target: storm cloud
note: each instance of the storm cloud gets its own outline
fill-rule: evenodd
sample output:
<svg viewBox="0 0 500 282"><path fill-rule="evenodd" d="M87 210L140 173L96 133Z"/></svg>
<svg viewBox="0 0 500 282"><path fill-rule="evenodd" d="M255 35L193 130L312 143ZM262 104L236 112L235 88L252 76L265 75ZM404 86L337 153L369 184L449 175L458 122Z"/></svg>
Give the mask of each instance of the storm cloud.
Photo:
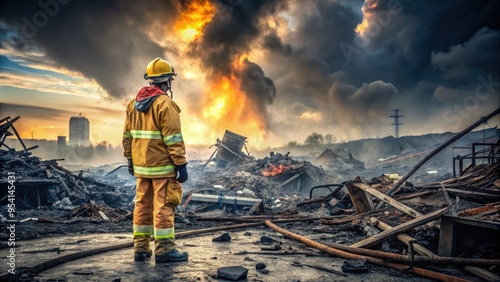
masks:
<svg viewBox="0 0 500 282"><path fill-rule="evenodd" d="M53 0L42 1L2 1L1 19L13 28L19 31L13 40L19 50L42 49L46 57L58 65L73 71L78 71L88 78L96 80L112 97L123 97L137 91L135 85L142 83L141 77L135 74L144 72L144 62L150 61L153 56L163 56L164 50L147 36L147 32L155 20L160 19L169 25L169 19L174 19L177 8L172 1L60 1Z"/></svg>
<svg viewBox="0 0 500 282"><path fill-rule="evenodd" d="M466 110L467 100L476 97L477 105L453 131L500 105L498 90L500 78L500 24L496 15L500 9L500 1L490 0L470 1L466 0L422 1L400 0L366 0L370 7L362 12L363 1L332 0L328 1L303 0L283 1L246 0L234 1L211 1L217 7L214 16L205 27L199 39L190 43L183 51L174 45L162 46L155 38L167 36L162 28L171 26L187 4L194 1L138 1L114 0L110 1L70 1L66 4L58 4L57 15L47 17L47 23L31 36L11 37L17 50L43 49L46 56L56 64L95 80L113 97L120 98L134 93L143 80L136 74L144 72L144 62L166 53L195 61L205 72L207 80L232 75L241 80L240 88L267 122L268 129L286 139L302 141L296 136L314 131L333 134L343 139L389 135L392 131L389 116L394 108L400 108L406 117L401 133L418 134L433 130L437 124L446 128L448 119L443 117L443 113L458 115L458 109ZM37 13L44 10L36 1L12 1L2 1L1 18L9 28L17 28L21 35L28 29L25 18L33 23ZM356 28L365 18L368 28L365 33L356 32ZM247 54L253 55L242 61L240 69L235 69L234 61ZM480 85L488 94L477 95L476 90ZM60 3L53 0L42 3Z"/></svg>
<svg viewBox="0 0 500 282"><path fill-rule="evenodd" d="M244 58L242 69L236 69L233 64L241 56L252 51L259 38L263 36L264 30L260 24L259 20L273 14L286 7L285 1L275 1L258 0L254 1L236 1L233 5L221 4L226 8L219 12L206 27L201 39L191 44L189 54L201 58L201 64L208 72L210 79L216 79L221 76L229 76L233 75L241 80L241 89L249 99L257 112L266 120L268 119L266 110L266 106L272 104L276 95L276 89L272 80L266 76L263 69L256 63Z"/></svg>
<svg viewBox="0 0 500 282"><path fill-rule="evenodd" d="M45 107L24 105L18 104L4 103L0 103L0 115L3 117L9 116L14 119L17 116L30 116L37 119L46 120L56 119L62 117L70 116L73 113L69 111L52 108Z"/></svg>

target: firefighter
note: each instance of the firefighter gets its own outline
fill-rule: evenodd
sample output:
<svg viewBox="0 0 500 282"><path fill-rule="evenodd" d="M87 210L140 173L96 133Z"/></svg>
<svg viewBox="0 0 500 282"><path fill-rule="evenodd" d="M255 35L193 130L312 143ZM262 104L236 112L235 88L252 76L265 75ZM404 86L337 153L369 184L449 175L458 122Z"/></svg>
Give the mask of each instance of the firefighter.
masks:
<svg viewBox="0 0 500 282"><path fill-rule="evenodd" d="M181 132L180 109L172 99L171 84L176 73L171 65L161 58L157 58L148 63L144 77L151 85L143 87L129 104L126 109L126 119L123 138L124 155L127 159L129 172L137 178L136 189L136 200L134 209L133 222L134 261L143 261L152 255L150 244L150 236L154 234L155 258L156 263L188 260L188 252L181 252L176 249L174 233L174 212L182 197L182 183L188 179L187 165L184 140Z"/></svg>

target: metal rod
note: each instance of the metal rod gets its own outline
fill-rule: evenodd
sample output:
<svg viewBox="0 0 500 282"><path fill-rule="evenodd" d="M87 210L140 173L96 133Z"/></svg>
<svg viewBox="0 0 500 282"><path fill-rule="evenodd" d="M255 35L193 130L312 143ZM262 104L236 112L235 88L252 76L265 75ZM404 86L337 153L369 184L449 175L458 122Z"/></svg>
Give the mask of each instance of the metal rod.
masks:
<svg viewBox="0 0 500 282"><path fill-rule="evenodd" d="M239 158L237 159L241 159L246 162L247 162L245 158L244 158L235 152L228 148L228 147L221 143L219 146L220 146L227 150L231 153L235 155L237 157Z"/></svg>
<svg viewBox="0 0 500 282"><path fill-rule="evenodd" d="M455 135L447 141L436 148L432 151L423 159L418 163L391 188L386 194L390 195L397 189L414 173L424 164L435 155L472 130L483 123L500 113L500 107L486 116L482 117L471 125ZM376 208L380 208L385 203L381 202Z"/></svg>
<svg viewBox="0 0 500 282"><path fill-rule="evenodd" d="M208 166L208 164L211 160L215 154L218 150L219 148L217 147L208 159L206 163L204 164L204 168L207 164Z"/></svg>
<svg viewBox="0 0 500 282"><path fill-rule="evenodd" d="M451 257L443 257L437 256L433 257L421 256L414 256L413 261L414 263L427 264L455 265L464 265L485 266L500 265L500 259L475 259L471 258ZM370 256L405 264L408 264L413 260L409 257L404 255L368 249L352 247L334 243L328 243L327 246L340 250L355 254L364 255Z"/></svg>
<svg viewBox="0 0 500 282"><path fill-rule="evenodd" d="M22 145L25 151L27 149L25 144L24 143L22 139L15 128L13 124L11 124L11 128L12 128L15 134ZM16 119L20 117L18 117L14 120L18 120Z"/></svg>

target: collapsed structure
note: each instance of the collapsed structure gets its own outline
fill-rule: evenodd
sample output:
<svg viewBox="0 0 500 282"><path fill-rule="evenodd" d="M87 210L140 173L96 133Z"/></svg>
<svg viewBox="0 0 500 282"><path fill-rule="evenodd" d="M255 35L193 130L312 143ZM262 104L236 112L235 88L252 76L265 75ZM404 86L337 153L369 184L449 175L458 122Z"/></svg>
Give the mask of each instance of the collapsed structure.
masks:
<svg viewBox="0 0 500 282"><path fill-rule="evenodd" d="M91 201L105 207L118 207L131 201L132 197L126 197L127 193L120 193L120 189L127 187L109 185L98 181L91 177L83 176L83 172L76 173L68 170L59 165L57 161L65 159L43 160L31 155L31 150L36 149L37 145L27 149L13 124L21 117L13 119L7 118L0 120L0 160L0 205L7 205L8 188L7 175L15 175L16 199L16 209L26 209L48 207L60 208L71 210ZM15 134L24 149L19 152L3 143L7 137Z"/></svg>

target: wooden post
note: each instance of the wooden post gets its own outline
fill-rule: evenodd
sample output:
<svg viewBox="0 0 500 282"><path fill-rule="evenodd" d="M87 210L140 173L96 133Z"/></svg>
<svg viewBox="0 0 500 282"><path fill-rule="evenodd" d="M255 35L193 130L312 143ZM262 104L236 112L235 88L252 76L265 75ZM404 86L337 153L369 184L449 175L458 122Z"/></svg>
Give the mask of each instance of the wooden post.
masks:
<svg viewBox="0 0 500 282"><path fill-rule="evenodd" d="M389 196L378 191L372 188L367 185L360 183L353 183L350 185L352 185L351 189L362 190L376 197L392 206L397 209L415 218L421 216L423 216L423 214L397 201Z"/></svg>
<svg viewBox="0 0 500 282"><path fill-rule="evenodd" d="M374 209L374 205L369 194L365 193L366 192L362 189L358 189L358 187L354 185L359 183L348 182L345 186L358 213L363 213L371 211Z"/></svg>

